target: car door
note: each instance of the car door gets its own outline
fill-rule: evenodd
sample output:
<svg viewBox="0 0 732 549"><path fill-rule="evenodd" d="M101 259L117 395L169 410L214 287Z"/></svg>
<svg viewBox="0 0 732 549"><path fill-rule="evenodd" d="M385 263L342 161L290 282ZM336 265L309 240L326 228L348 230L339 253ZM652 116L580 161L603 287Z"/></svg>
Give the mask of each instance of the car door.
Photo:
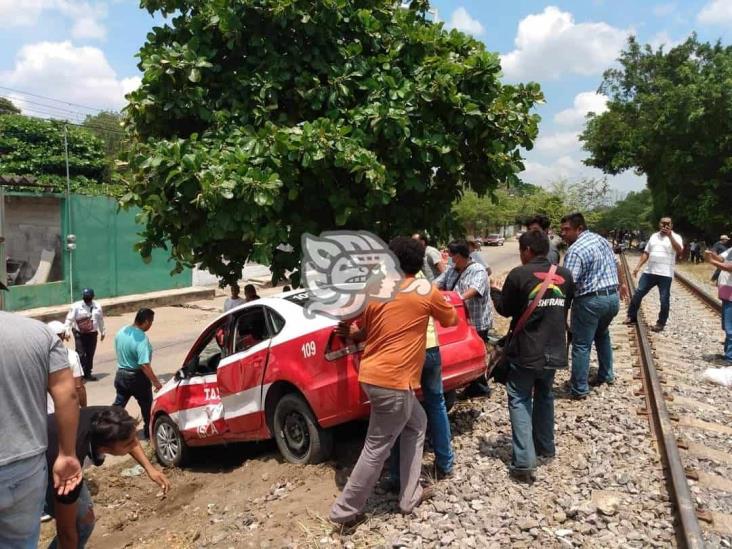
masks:
<svg viewBox="0 0 732 549"><path fill-rule="evenodd" d="M217 371L218 385L228 432L231 438L240 438L244 434L260 429L264 424L264 417L262 401L262 383L268 360L271 337L265 315L265 309L261 306L251 306L237 313L232 326L232 354L219 363Z"/></svg>

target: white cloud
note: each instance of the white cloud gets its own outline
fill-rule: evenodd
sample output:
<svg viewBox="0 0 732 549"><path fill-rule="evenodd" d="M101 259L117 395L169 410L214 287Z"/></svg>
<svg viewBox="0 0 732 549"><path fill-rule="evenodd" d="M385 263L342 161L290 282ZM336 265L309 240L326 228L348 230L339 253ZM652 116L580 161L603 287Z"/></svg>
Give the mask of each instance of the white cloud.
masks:
<svg viewBox="0 0 732 549"><path fill-rule="evenodd" d="M557 78L565 74L595 75L601 73L614 62L625 43L628 32L611 26L603 22L576 23L571 13L562 11L555 6L547 6L542 13L530 15L520 21L515 41L516 49L501 56L503 71L508 79L513 80L528 78L535 80L547 78Z"/></svg>
<svg viewBox="0 0 732 549"><path fill-rule="evenodd" d="M535 150L554 156L559 155L568 151L575 151L578 147L578 140L579 132L575 131L568 131L564 132L558 132L545 134L539 136L535 143Z"/></svg>
<svg viewBox="0 0 732 549"><path fill-rule="evenodd" d="M125 104L124 95L139 85L140 77L119 78L100 49L93 47L75 47L68 41L55 43L44 42L23 46L16 57L14 69L7 71L0 71L0 79L5 87L18 89L27 92L50 96L69 102L101 109L120 110ZM61 109L78 110L77 107L60 105L53 107L35 105L14 97L19 107L29 114L38 116L47 115L74 118L73 114L67 114Z"/></svg>
<svg viewBox="0 0 732 549"><path fill-rule="evenodd" d="M479 36L485 32L483 25L476 19L472 17L464 7L458 7L452 14L451 19L447 26L474 36Z"/></svg>
<svg viewBox="0 0 732 549"><path fill-rule="evenodd" d="M91 4L85 0L0 0L0 28L37 25L42 16L49 14L59 14L71 23L71 35L78 39L96 39L103 40L106 36L106 29L101 21L106 17L107 13L106 5L102 3Z"/></svg>
<svg viewBox="0 0 732 549"><path fill-rule="evenodd" d="M82 17L77 19L71 31L72 37L79 39L83 39L86 38L103 40L106 36L106 27L93 17Z"/></svg>
<svg viewBox="0 0 732 549"><path fill-rule="evenodd" d="M601 170L587 166L568 155L560 157L552 162L544 163L537 161L525 161L525 171L519 174L522 180L532 184L548 187L553 183L561 179L572 181L584 178L601 178L606 177L611 188L623 192L642 190L646 185L646 176L639 176L631 171L625 172L617 176L606 176Z"/></svg>
<svg viewBox="0 0 732 549"><path fill-rule="evenodd" d="M667 32L662 31L655 34L648 42L651 47L656 50L663 46L664 50L667 51L681 44L685 40L673 40Z"/></svg>
<svg viewBox="0 0 732 549"><path fill-rule="evenodd" d="M597 114L601 114L607 110L607 106L608 96L594 92L581 92L575 96L572 107L561 111L555 115L554 120L556 123L564 126L579 126L585 122L587 114L591 112Z"/></svg>
<svg viewBox="0 0 732 549"><path fill-rule="evenodd" d="M658 4L653 7L653 12L656 17L662 18L672 14L677 8L676 3L670 2L671 3Z"/></svg>
<svg viewBox="0 0 732 549"><path fill-rule="evenodd" d="M711 0L702 8L697 17L699 23L707 25L727 25L732 24L732 0Z"/></svg>

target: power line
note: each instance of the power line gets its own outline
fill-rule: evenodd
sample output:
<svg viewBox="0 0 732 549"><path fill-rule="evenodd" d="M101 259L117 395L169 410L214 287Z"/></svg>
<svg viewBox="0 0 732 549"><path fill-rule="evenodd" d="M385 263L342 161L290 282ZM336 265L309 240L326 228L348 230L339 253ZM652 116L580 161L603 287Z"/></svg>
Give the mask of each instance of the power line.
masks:
<svg viewBox="0 0 732 549"><path fill-rule="evenodd" d="M0 89L20 94L56 102L89 110L93 111L96 113L102 112L109 109L101 109L97 108L70 102L68 101L58 99L40 95L15 89L3 86L0 86Z"/></svg>
<svg viewBox="0 0 732 549"><path fill-rule="evenodd" d="M82 113L78 111L66 109L52 105L47 104L33 101L23 98L18 99L18 98L12 96L0 94L0 97L7 99L12 102L14 100L17 102L22 102L23 104L27 104L34 105L54 110L55 111L64 112L73 114L86 116L90 116L90 114Z"/></svg>

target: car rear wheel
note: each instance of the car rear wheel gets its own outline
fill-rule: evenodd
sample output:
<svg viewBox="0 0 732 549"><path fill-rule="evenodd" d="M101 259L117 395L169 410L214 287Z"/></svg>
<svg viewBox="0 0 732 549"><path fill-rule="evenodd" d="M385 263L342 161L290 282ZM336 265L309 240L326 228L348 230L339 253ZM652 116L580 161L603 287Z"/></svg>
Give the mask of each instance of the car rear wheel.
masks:
<svg viewBox="0 0 732 549"><path fill-rule="evenodd" d="M280 451L287 461L296 464L315 464L324 461L332 451L332 433L320 427L308 405L301 396L294 394L286 394L277 402L273 420L273 428L275 440Z"/></svg>
<svg viewBox="0 0 732 549"><path fill-rule="evenodd" d="M168 415L161 415L156 419L153 432L154 436L154 442L157 459L164 467L181 467L186 463L189 453L189 449L184 440L175 422Z"/></svg>

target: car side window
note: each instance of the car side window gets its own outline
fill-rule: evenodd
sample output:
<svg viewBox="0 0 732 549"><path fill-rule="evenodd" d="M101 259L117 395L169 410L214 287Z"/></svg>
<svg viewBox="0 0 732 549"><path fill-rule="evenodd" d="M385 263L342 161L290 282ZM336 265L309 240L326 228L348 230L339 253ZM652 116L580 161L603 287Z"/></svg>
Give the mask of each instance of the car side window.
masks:
<svg viewBox="0 0 732 549"><path fill-rule="evenodd" d="M246 309L237 317L234 338L234 353L242 352L263 341L269 339L270 336L265 315L265 311L263 307L251 307Z"/></svg>
<svg viewBox="0 0 732 549"><path fill-rule="evenodd" d="M204 375L216 372L219 363L221 359L228 355L227 348L227 331L228 323L224 321L213 327L207 339L198 346L199 350L192 361L186 367L189 371L189 375Z"/></svg>
<svg viewBox="0 0 732 549"><path fill-rule="evenodd" d="M269 322L269 330L272 338L273 337L281 332L285 325L285 319L278 313L272 309L266 308L267 317Z"/></svg>

